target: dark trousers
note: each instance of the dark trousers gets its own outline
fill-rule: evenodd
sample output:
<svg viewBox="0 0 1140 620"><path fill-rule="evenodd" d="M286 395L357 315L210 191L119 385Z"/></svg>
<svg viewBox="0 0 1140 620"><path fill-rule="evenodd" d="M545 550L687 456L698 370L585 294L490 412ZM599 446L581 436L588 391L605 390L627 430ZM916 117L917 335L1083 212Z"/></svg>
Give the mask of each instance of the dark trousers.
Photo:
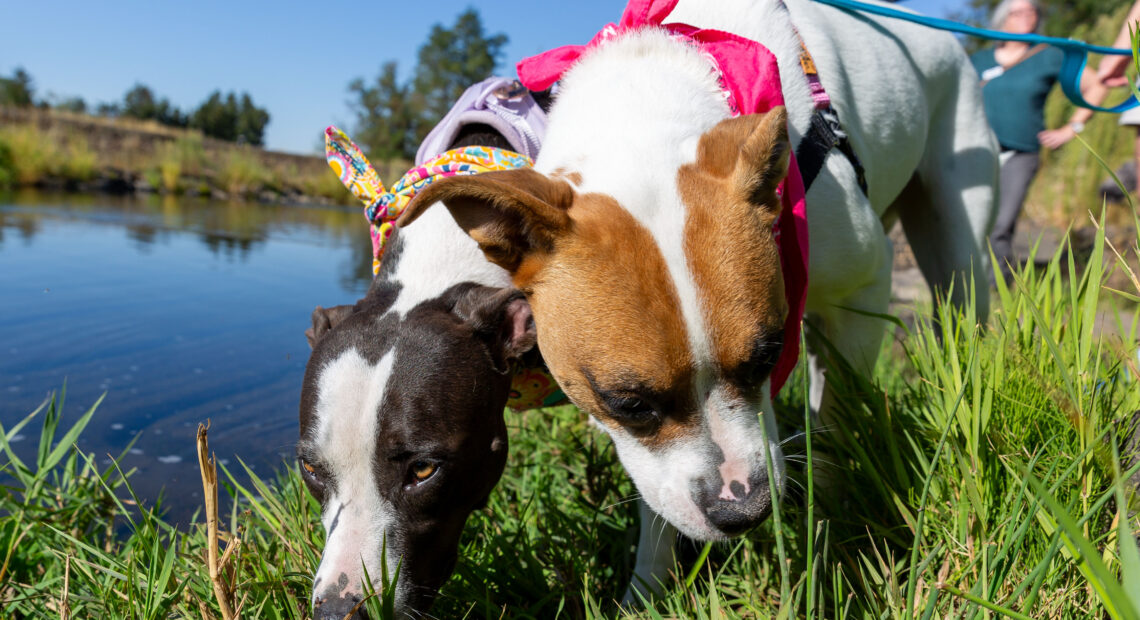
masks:
<svg viewBox="0 0 1140 620"><path fill-rule="evenodd" d="M1013 254L1012 243L1018 218L1021 212L1030 185L1039 167L1039 154L1035 152L1016 152L1000 167L1000 194L999 211L989 240L998 264L1007 283L1010 279L1011 265L1016 265L1016 258Z"/></svg>

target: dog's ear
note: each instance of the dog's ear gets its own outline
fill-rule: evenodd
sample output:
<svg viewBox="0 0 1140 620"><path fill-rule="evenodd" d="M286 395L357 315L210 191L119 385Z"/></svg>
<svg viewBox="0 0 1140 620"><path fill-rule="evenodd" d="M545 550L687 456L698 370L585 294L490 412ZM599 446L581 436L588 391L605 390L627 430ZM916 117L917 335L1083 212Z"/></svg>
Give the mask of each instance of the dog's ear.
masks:
<svg viewBox="0 0 1140 620"><path fill-rule="evenodd" d="M566 182L550 178L529 168L522 168L474 175L455 176L439 179L418 193L397 221L398 227L408 226L434 203L442 201L460 227L475 240L489 261L502 267L515 276L523 269L526 256L551 250L555 239L570 226L570 220L567 212L573 199L573 190Z"/></svg>
<svg viewBox="0 0 1140 620"><path fill-rule="evenodd" d="M696 166L705 173L713 177L727 180L744 202L769 209L773 214L779 211L779 202L776 198L777 187L787 174L791 146L788 138L786 110L777 106L767 113L747 115L724 120L705 133L699 142Z"/></svg>
<svg viewBox="0 0 1140 620"><path fill-rule="evenodd" d="M751 123L752 127L740 148L738 161L733 175L735 183L749 203L778 210L777 188L787 175L791 148L787 128L787 117L785 107L779 106L764 114L749 115L741 118L746 122Z"/></svg>
<svg viewBox="0 0 1140 620"><path fill-rule="evenodd" d="M511 360L516 360L535 347L537 338L535 325L529 304L522 293L518 290L478 286L473 288L456 301L454 313L474 328L475 332L489 344L492 350L496 367L505 373Z"/></svg>
<svg viewBox="0 0 1140 620"><path fill-rule="evenodd" d="M317 342L328 332L347 317L353 313L354 305L339 305L327 309L320 306L316 307L311 316L312 326L304 332L311 349L315 347Z"/></svg>

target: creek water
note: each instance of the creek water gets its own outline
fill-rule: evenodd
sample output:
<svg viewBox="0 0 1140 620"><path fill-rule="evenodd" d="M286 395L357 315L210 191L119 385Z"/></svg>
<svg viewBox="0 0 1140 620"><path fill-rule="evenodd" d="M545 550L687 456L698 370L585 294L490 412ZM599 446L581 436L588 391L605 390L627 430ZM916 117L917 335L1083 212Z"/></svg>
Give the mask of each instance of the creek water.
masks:
<svg viewBox="0 0 1140 620"><path fill-rule="evenodd" d="M194 438L198 423L211 420L210 441L219 461L240 472L239 458L265 477L291 459L297 435L299 391L309 350L303 334L314 306L351 303L363 295L371 279L369 236L359 209L222 203L175 197L125 197L18 193L0 195L0 422L8 429L66 384L64 428L87 410L103 393L107 395L77 445L103 463L125 451L123 469L138 468L131 479L136 492L151 503L161 494L172 518L183 520L201 504L201 485ZM34 458L40 427L38 419L23 429L13 444L21 458Z"/></svg>

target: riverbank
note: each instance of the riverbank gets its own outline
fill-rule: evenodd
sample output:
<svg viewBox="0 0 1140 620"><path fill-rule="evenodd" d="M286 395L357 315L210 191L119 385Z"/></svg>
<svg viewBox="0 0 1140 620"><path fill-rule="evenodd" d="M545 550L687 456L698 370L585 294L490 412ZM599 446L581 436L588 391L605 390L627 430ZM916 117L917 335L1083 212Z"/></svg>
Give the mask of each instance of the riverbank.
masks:
<svg viewBox="0 0 1140 620"><path fill-rule="evenodd" d="M49 109L0 107L0 189L6 186L122 194L145 193L203 196L218 200L236 200L304 204L354 204L354 200L332 173L322 156L276 152L204 137L200 132L166 127L155 122L121 118L109 118ZM406 162L392 162L379 167L383 179L392 179L404 172ZM314 128L314 146L319 139L321 128Z"/></svg>

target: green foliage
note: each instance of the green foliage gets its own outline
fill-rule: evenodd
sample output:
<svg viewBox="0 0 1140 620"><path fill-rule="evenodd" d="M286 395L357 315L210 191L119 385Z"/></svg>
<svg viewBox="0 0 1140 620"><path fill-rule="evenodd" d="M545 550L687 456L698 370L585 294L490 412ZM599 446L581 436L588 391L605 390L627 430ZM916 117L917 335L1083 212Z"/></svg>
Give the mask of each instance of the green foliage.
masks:
<svg viewBox="0 0 1140 620"><path fill-rule="evenodd" d="M468 8L456 18L454 25L449 29L437 23L432 27L427 40L418 53L418 63L412 85L413 107L419 112L421 123L416 128L415 144L419 144L434 125L445 115L467 87L493 74L509 37L502 33L486 35L478 12L473 8Z"/></svg>
<svg viewBox="0 0 1140 620"><path fill-rule="evenodd" d="M42 131L32 124L22 126L0 127L0 143L4 144L9 156L7 164L0 163L0 169L5 169L12 185L34 185L50 178L57 178L70 182L86 181L94 177L97 160L95 153L90 149L86 138L79 134L59 131Z"/></svg>
<svg viewBox="0 0 1140 620"><path fill-rule="evenodd" d="M239 95L233 92L224 94L217 89L197 108L191 114L184 113L165 98L159 98L145 85L137 84L125 94L122 104L101 105L97 108L99 115L133 118L141 120L152 120L166 126L183 128L188 127L197 129L207 136L231 142L260 146L264 143L264 131L270 120L270 115L268 111L255 105L249 94L244 92Z"/></svg>
<svg viewBox="0 0 1140 620"><path fill-rule="evenodd" d="M10 147L1 135L0 137L0 190L4 190L12 188L16 183L15 165L12 158L12 152Z"/></svg>
<svg viewBox="0 0 1140 620"><path fill-rule="evenodd" d="M83 114L87 112L87 103L82 97L76 96L71 97L67 97L60 100L52 105L53 108L74 113Z"/></svg>
<svg viewBox="0 0 1140 620"><path fill-rule="evenodd" d="M97 155L89 146L87 139L83 136L78 134L71 134L64 139L56 173L67 181L87 181L94 178L96 171Z"/></svg>
<svg viewBox="0 0 1140 620"><path fill-rule="evenodd" d="M143 120L152 120L164 125L176 127L186 127L188 123L188 118L166 98L159 98L152 92L150 88L142 84L135 84L124 96L122 107L118 110L121 116Z"/></svg>
<svg viewBox="0 0 1140 620"><path fill-rule="evenodd" d="M241 93L240 98L233 91L224 95L216 89L193 113L190 118L190 126L201 130L205 135L223 140L258 146L263 145L264 131L270 119L268 111L255 105L248 93Z"/></svg>
<svg viewBox="0 0 1140 620"><path fill-rule="evenodd" d="M182 185L182 177L187 174L197 176L201 174L206 162L205 154L201 137L195 134L188 134L174 141L163 144L158 150L156 167L146 177L147 181L154 187L162 189L170 193L180 193L185 189Z"/></svg>
<svg viewBox="0 0 1140 620"><path fill-rule="evenodd" d="M1133 0L1036 0L1042 8L1043 17L1042 30L1044 34L1065 38L1074 37L1073 30L1075 25L1092 23L1104 15L1115 11L1121 7L1131 5ZM1002 0L970 0L971 16L975 22L989 26L989 18L992 11Z"/></svg>
<svg viewBox="0 0 1140 620"><path fill-rule="evenodd" d="M383 64L374 84L369 86L360 78L353 80L348 88L352 96L350 103L356 116L354 139L366 148L370 156L379 161L389 160L399 157L413 157L418 144L415 140L415 115L409 103L410 86L398 82L396 62L390 61Z"/></svg>
<svg viewBox="0 0 1140 620"><path fill-rule="evenodd" d="M467 87L493 75L509 37L502 33L487 35L476 9L470 8L459 15L449 29L438 23L432 27L427 40L418 52L418 62L411 80L401 84L395 62L384 62L378 76L370 84L359 78L349 84L350 99L349 104L356 116L355 138L374 160L383 160L398 157L413 159L418 146L430 130L446 113Z"/></svg>
<svg viewBox="0 0 1140 620"><path fill-rule="evenodd" d="M34 104L34 92L33 80L26 70L18 67L10 78L0 77L0 105L8 105L20 107L27 107Z"/></svg>
<svg viewBox="0 0 1140 620"><path fill-rule="evenodd" d="M233 196L245 196L260 190L264 184L271 180L269 174L255 152L247 148L239 148L231 151L226 155L221 168L218 172L218 179L224 189Z"/></svg>

